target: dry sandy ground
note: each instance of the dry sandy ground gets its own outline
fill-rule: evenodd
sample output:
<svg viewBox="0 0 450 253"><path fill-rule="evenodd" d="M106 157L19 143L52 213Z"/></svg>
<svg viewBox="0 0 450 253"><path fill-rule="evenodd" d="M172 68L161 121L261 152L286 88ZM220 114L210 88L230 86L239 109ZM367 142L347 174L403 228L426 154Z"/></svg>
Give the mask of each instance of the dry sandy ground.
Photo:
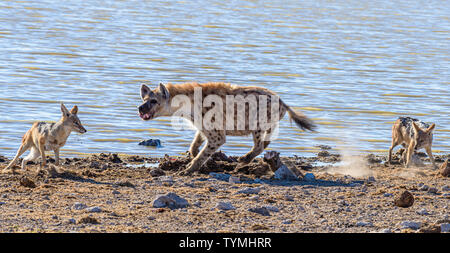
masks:
<svg viewBox="0 0 450 253"><path fill-rule="evenodd" d="M371 155L363 157L342 157L330 151L322 151L315 157L283 157L282 161L290 168L295 168L305 176L302 180L292 181L272 180L273 173L260 159L242 172L222 171L233 169L236 165L232 159L219 154L200 174L189 176L177 176L176 171L185 165L187 158L154 158L108 154L95 155L85 158L63 159L62 165L55 170L36 172L37 165L29 165L26 171L16 170L15 174L0 174L0 232L308 232L411 232L448 231L450 195L449 178L440 175L439 170L431 168L427 158L421 157L426 166L407 169L400 165L385 165L385 157ZM188 202L188 206L180 208L159 207L153 200L168 193L174 193ZM406 190L414 195L414 204L407 208L394 206L394 199ZM8 159L0 156L0 170L7 165ZM438 165L442 164L450 155L437 156ZM233 175L231 182L229 174Z"/></svg>

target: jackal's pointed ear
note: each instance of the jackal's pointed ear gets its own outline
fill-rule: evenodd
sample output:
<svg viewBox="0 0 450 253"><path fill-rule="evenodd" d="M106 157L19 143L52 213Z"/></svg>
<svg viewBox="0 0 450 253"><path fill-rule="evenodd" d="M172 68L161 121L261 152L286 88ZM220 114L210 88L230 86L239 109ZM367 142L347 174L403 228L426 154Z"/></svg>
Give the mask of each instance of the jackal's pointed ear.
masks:
<svg viewBox="0 0 450 253"><path fill-rule="evenodd" d="M163 83L160 83L159 85L159 89L163 98L166 99L168 99L170 95L169 91L167 89Z"/></svg>
<svg viewBox="0 0 450 253"><path fill-rule="evenodd" d="M67 117L70 116L70 113L63 103L61 103L61 110L63 117Z"/></svg>
<svg viewBox="0 0 450 253"><path fill-rule="evenodd" d="M415 133L419 133L421 130L414 121L412 123L414 130Z"/></svg>
<svg viewBox="0 0 450 253"><path fill-rule="evenodd" d="M435 126L434 122L426 131L426 133L430 134L428 133L430 133L434 130Z"/></svg>
<svg viewBox="0 0 450 253"><path fill-rule="evenodd" d="M143 99L147 96L152 92L149 87L144 84L142 84L141 86L140 95L141 93L141 98Z"/></svg>
<svg viewBox="0 0 450 253"><path fill-rule="evenodd" d="M76 104L71 110L70 113L73 114L77 114L78 110L78 108Z"/></svg>

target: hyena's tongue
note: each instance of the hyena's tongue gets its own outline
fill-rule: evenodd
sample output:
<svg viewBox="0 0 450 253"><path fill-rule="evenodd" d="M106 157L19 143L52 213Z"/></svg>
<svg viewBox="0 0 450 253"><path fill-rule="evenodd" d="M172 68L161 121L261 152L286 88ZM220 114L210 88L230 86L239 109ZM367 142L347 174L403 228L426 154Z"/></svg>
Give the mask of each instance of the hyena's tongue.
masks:
<svg viewBox="0 0 450 253"><path fill-rule="evenodd" d="M140 117L145 120L151 119L149 118L151 117L150 113L142 114L141 112Z"/></svg>

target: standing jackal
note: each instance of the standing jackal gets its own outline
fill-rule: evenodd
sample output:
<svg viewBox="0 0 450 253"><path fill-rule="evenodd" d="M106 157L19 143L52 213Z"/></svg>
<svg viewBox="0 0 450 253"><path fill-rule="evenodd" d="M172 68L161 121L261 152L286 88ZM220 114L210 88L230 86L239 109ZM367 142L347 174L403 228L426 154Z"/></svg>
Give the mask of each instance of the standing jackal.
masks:
<svg viewBox="0 0 450 253"><path fill-rule="evenodd" d="M405 166L408 167L411 165L411 159L414 152L422 148L424 148L432 163L435 168L437 168L431 149L433 137L433 131L435 127L434 122L430 127L430 125L417 119L412 118L408 117L399 117L392 127L392 143L388 155L388 163L391 163L392 156L392 152L393 148L400 144L404 146L406 149L403 154Z"/></svg>
<svg viewBox="0 0 450 253"><path fill-rule="evenodd" d="M185 171L180 173L186 175L199 170L202 165L207 161L216 150L226 142L226 136L242 136L252 134L254 145L250 152L240 158L238 162L249 163L268 146L279 121L287 112L296 125L303 129L312 130L316 127L312 121L305 116L294 111L288 106L273 92L267 89L259 87L244 87L223 83L207 83L201 84L193 82L175 85L171 84L164 85L160 84L157 89L152 90L145 85L141 85L141 97L144 103L138 108L140 117L144 120L148 120L162 116L175 116L184 118L193 123L196 129L198 130L190 147L189 152L193 159L188 165ZM200 146L206 141L204 147L199 151Z"/></svg>
<svg viewBox="0 0 450 253"><path fill-rule="evenodd" d="M74 106L69 112L62 102L61 107L62 116L60 120L55 123L37 122L32 125L31 129L26 132L22 139L22 143L16 155L6 168L3 169L3 172L7 172L9 168L11 168L21 155L29 149L31 149L30 154L23 159L21 168L24 170L28 161L34 161L40 157L42 158L41 168L46 166L46 160L45 151L53 150L55 154L56 165L59 165L59 149L65 145L67 139L72 131L76 131L80 133L86 133L87 131L82 125L77 115L78 107Z"/></svg>

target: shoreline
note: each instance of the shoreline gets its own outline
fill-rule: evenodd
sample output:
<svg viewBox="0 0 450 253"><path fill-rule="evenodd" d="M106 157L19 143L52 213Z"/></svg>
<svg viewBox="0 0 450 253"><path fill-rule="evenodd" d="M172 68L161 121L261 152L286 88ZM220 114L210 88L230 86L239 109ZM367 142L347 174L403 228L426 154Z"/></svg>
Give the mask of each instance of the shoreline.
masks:
<svg viewBox="0 0 450 253"><path fill-rule="evenodd" d="M438 170L431 168L428 159L419 154L418 162L426 163L424 167L406 169L398 163L398 152L395 157L393 165L385 165L385 156L371 154L360 157L331 154L332 150L323 150L313 157L303 157L297 156L281 157L281 161L289 168L298 170L302 177L293 181L273 179L273 173L260 157L239 173L233 172L236 157L216 153L200 173L190 176L179 176L175 173L190 160L182 156L150 157L131 155L101 154L80 158L62 158L60 167L55 168L51 157L49 169L36 173L37 165L29 164L26 171L17 170L16 174L0 174L0 232L193 232L235 232L239 233L264 232L427 232L450 223L448 210L450 191L448 178L441 176ZM415 198L414 204L407 208L397 207L393 201L404 191L409 191ZM182 207L167 205L160 201L174 194L185 201ZM450 158L448 154L435 156L438 166ZM9 160L0 155L0 169L4 168Z"/></svg>

